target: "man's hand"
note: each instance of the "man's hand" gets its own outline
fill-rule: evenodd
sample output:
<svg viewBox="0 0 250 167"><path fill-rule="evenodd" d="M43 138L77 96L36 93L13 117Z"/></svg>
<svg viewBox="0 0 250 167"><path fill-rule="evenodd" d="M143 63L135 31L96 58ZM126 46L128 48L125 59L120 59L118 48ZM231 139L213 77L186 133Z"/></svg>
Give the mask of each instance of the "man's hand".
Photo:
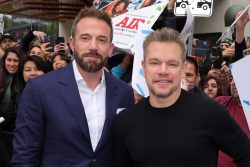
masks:
<svg viewBox="0 0 250 167"><path fill-rule="evenodd" d="M54 50L56 52L62 52L66 55L69 56L70 54L68 46L66 42L65 42L63 43L62 43L55 45Z"/></svg>
<svg viewBox="0 0 250 167"><path fill-rule="evenodd" d="M230 48L225 48L222 52L222 56L225 57L234 57L235 55L235 48L233 47L228 47Z"/></svg>
<svg viewBox="0 0 250 167"><path fill-rule="evenodd" d="M167 9L170 10L174 8L174 4L176 3L176 0L170 0L167 5Z"/></svg>
<svg viewBox="0 0 250 167"><path fill-rule="evenodd" d="M241 43L245 38L244 37L244 31L245 27L249 20L249 15L247 10L236 23L236 41L237 43ZM238 18L242 11L241 11L237 13L236 18Z"/></svg>
<svg viewBox="0 0 250 167"><path fill-rule="evenodd" d="M244 31L244 29L249 20L249 15L247 10L236 23L236 28L240 29ZM241 11L237 13L236 18L238 18L242 11Z"/></svg>
<svg viewBox="0 0 250 167"><path fill-rule="evenodd" d="M52 47L48 47L48 45L51 43L42 43L40 46L42 50L43 53L41 54L46 55L50 53L49 50L53 48Z"/></svg>

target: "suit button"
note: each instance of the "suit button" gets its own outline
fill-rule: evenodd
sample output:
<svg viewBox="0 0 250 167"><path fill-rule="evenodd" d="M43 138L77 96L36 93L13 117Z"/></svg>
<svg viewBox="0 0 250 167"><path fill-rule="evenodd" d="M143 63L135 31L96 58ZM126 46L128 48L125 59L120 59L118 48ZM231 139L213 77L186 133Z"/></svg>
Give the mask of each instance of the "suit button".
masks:
<svg viewBox="0 0 250 167"><path fill-rule="evenodd" d="M96 158L94 158L93 157L92 162L96 162Z"/></svg>

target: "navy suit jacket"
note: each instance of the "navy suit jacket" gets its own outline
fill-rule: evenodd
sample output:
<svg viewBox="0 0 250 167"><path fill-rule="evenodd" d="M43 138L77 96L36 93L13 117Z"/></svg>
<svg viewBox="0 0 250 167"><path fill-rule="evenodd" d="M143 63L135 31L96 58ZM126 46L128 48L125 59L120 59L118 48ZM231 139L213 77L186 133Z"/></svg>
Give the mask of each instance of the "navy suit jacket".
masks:
<svg viewBox="0 0 250 167"><path fill-rule="evenodd" d="M111 167L113 160L113 149L112 128L114 119L118 108L126 108L134 104L133 90L124 82L105 72L106 92L106 117L100 141L99 142L95 151L92 148L87 122L83 106L74 76L72 64L69 64L67 67L53 71L43 76L32 79L28 82L22 96L18 111L16 123L16 128L14 132L12 166L25 167L43 166L46 167L87 167L93 166L98 167Z"/></svg>

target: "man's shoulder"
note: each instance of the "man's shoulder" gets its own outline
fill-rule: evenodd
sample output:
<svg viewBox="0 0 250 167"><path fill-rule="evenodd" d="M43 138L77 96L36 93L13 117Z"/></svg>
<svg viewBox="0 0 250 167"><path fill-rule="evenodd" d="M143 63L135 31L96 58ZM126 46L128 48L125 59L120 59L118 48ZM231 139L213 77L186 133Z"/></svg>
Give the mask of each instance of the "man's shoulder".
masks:
<svg viewBox="0 0 250 167"><path fill-rule="evenodd" d="M212 99L207 96L201 96L201 95L190 92L187 92L183 90L183 94L182 92L183 97L184 97L182 101L186 101L185 102L189 107L193 106L198 109L198 108L202 108L205 112L205 110L209 110L213 108L221 108L221 105L219 103Z"/></svg>
<svg viewBox="0 0 250 167"><path fill-rule="evenodd" d="M66 67L62 68L51 71L50 72L38 77L37 77L32 80L39 83L40 82L45 82L47 84L52 83L50 82L56 81L62 78L63 77L68 77L67 75L71 74L72 72L72 76L74 76L73 71L73 69L71 73L70 74L69 69L71 67Z"/></svg>

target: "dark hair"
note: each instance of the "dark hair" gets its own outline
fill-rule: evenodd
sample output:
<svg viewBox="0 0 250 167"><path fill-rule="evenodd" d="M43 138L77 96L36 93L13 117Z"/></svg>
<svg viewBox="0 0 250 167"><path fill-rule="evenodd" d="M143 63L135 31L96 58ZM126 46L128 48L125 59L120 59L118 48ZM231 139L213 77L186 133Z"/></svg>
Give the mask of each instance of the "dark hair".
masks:
<svg viewBox="0 0 250 167"><path fill-rule="evenodd" d="M6 59L7 58L9 53L11 52L16 54L19 59L19 61L20 63L23 57L23 55L20 47L9 47L11 48L7 48L2 58L2 62L0 63L2 63L2 67L3 73L8 73L6 69L5 63Z"/></svg>
<svg viewBox="0 0 250 167"><path fill-rule="evenodd" d="M41 46L39 45L31 45L28 52L28 55L30 55L31 50L36 47L42 50Z"/></svg>
<svg viewBox="0 0 250 167"><path fill-rule="evenodd" d="M6 104L1 100L3 99L7 89L10 83L11 99L11 103L8 108L6 109L13 109L14 107L14 103L12 103L14 101L12 101L15 97L13 92L16 87L15 81L17 77L17 71L15 74L11 75L7 70L5 64L5 62L10 52L15 53L19 59L19 61L18 68L20 65L21 60L22 62L23 56L20 47L9 47L11 48L7 48L2 58L2 66L0 70L0 105L5 106ZM8 82L12 77L12 83Z"/></svg>
<svg viewBox="0 0 250 167"><path fill-rule="evenodd" d="M38 69L39 70L44 71L42 72L46 73L50 71L49 67L45 61L40 57L36 55L31 55L33 56L26 56L20 63L18 70L18 75L21 82L25 83L23 76L24 65L28 62L30 62L28 61L34 62Z"/></svg>
<svg viewBox="0 0 250 167"><path fill-rule="evenodd" d="M54 61L54 60L56 56L60 56L61 60L65 60L63 61L67 62L68 65L71 61L69 57L63 53L57 53L59 54L55 54L53 57L51 62L52 62L53 65Z"/></svg>
<svg viewBox="0 0 250 167"><path fill-rule="evenodd" d="M218 96L222 96L223 94L222 85L221 81L217 78L212 76L207 76L203 82L202 87L203 91L205 89L205 85L207 84L209 80L214 79L216 81L218 90L217 93L216 98Z"/></svg>
<svg viewBox="0 0 250 167"><path fill-rule="evenodd" d="M125 4L124 9L123 10L127 8L129 4L129 1L127 0L121 0L117 2L116 3L113 8L112 13L115 14L115 10L117 6L123 3Z"/></svg>
<svg viewBox="0 0 250 167"><path fill-rule="evenodd" d="M198 75L199 71L199 67L197 62L194 58L190 57L186 57L186 62L187 62L194 65L195 69L195 74Z"/></svg>
<svg viewBox="0 0 250 167"><path fill-rule="evenodd" d="M113 32L112 21L109 15L103 11L97 9L91 8L87 8L87 7L83 9L82 9L75 18L72 25L71 32L71 36L74 38L75 37L76 27L79 21L82 19L87 17L94 18L101 20L102 20L108 24L111 30L110 38L110 42L112 42L113 36Z"/></svg>

